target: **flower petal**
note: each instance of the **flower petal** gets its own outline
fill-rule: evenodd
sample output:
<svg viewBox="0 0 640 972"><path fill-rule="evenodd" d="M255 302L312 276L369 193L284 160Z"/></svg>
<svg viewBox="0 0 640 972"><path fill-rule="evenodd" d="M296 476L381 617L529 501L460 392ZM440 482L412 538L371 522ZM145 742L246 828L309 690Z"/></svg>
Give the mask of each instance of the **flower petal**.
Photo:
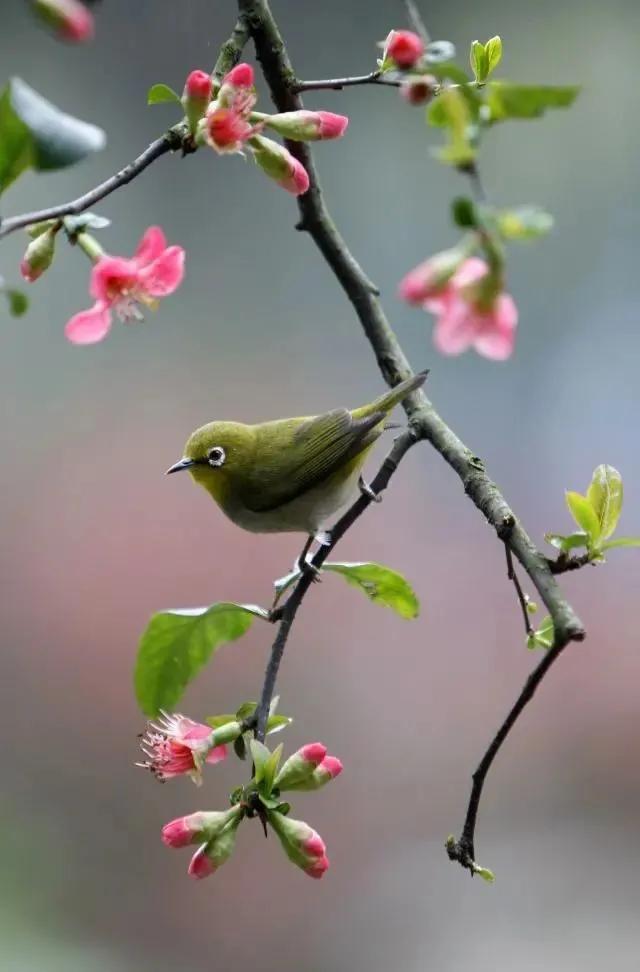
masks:
<svg viewBox="0 0 640 972"><path fill-rule="evenodd" d="M185 252L183 248L178 246L171 246L149 265L139 271L139 287L147 294L152 297L164 297L174 292L182 282L184 275Z"/></svg>
<svg viewBox="0 0 640 972"><path fill-rule="evenodd" d="M460 266L453 276L451 282L455 288L463 288L477 282L481 279L489 272L489 268L486 262L478 257L468 257Z"/></svg>
<svg viewBox="0 0 640 972"><path fill-rule="evenodd" d="M515 334L518 318L518 313L516 305L512 297L508 294L502 294L498 298L490 316L492 323L487 322L482 330L473 341L474 347L479 354L494 360L505 360L510 357L513 352L515 343Z"/></svg>
<svg viewBox="0 0 640 972"><path fill-rule="evenodd" d="M225 759L227 755L227 746L223 744L212 748L207 755L205 762L209 764L215 764Z"/></svg>
<svg viewBox="0 0 640 972"><path fill-rule="evenodd" d="M104 256L99 259L92 269L90 284L90 294L99 301L111 304L121 293L132 291L136 286L139 270L134 261L122 257L112 256Z"/></svg>
<svg viewBox="0 0 640 972"><path fill-rule="evenodd" d="M448 304L437 319L433 334L434 344L441 353L449 355L456 355L461 353L471 346L478 332L477 316L470 305L461 299L456 299Z"/></svg>
<svg viewBox="0 0 640 972"><path fill-rule="evenodd" d="M157 226L151 226L145 232L135 252L133 259L140 267L146 266L159 257L166 248L167 243L165 235L161 228Z"/></svg>
<svg viewBox="0 0 640 972"><path fill-rule="evenodd" d="M111 316L108 304L98 300L92 309L80 312L72 317L65 326L65 335L70 342L80 345L92 344L101 341L109 331L111 326Z"/></svg>

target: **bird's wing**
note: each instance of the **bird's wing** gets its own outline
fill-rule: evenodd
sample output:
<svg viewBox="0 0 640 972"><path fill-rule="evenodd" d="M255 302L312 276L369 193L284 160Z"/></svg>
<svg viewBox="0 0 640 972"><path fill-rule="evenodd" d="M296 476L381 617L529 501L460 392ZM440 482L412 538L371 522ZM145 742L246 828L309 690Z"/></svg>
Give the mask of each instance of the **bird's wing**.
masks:
<svg viewBox="0 0 640 972"><path fill-rule="evenodd" d="M363 418L354 418L347 409L338 409L305 420L291 431L287 446L283 443L281 430L274 440L274 448L270 448L271 433L267 424L261 428L258 452L261 460L254 464L243 501L247 508L255 512L266 512L283 505L321 483L375 441L380 433L376 428L385 418L385 413L381 411Z"/></svg>

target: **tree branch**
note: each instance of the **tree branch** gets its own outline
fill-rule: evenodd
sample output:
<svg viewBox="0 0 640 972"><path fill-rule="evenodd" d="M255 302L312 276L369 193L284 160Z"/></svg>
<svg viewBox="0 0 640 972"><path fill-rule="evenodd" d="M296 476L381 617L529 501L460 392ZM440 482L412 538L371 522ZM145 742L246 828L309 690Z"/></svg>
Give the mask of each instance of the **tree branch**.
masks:
<svg viewBox="0 0 640 972"><path fill-rule="evenodd" d="M414 438L428 440L459 477L467 494L527 573L548 610L554 624L555 644L532 674L515 704L487 751L476 772L459 854L451 856L473 870L473 840L478 806L485 777L496 755L522 711L551 665L570 641L584 639L585 632L581 622L560 590L548 561L533 543L517 519L499 490L486 473L482 461L469 450L437 413L422 391L418 389L404 403ZM352 303L386 381L392 385L412 374L409 363L378 299L378 291L352 255L336 227L325 204L311 152L307 144L287 142L288 148L306 168L310 178L310 190L298 198L301 219L298 228L309 232ZM296 76L267 0L239 0L239 8L246 16L259 60L274 103L279 111L300 110L303 102L296 90ZM282 654L283 647L276 638L275 650ZM291 624L291 620L281 639L285 643Z"/></svg>
<svg viewBox="0 0 640 972"><path fill-rule="evenodd" d="M403 457L417 440L411 429L407 429L396 439L392 448L370 485L371 495L363 490L360 495L331 529L329 543L321 546L311 560L312 568L303 572L284 605L275 612L279 627L271 651L265 674L260 700L255 714L256 736L260 741L264 741L267 720L281 661L294 619L307 592L313 583L315 570L320 569L339 541L351 526L385 489Z"/></svg>
<svg viewBox="0 0 640 972"><path fill-rule="evenodd" d="M0 239L17 230L37 223L82 213L114 192L134 180L154 162L166 154L182 149L184 155L196 151L185 124L179 123L149 145L138 157L115 174L91 190L69 202L9 218L0 222ZM222 46L212 75L217 81L236 64L248 39L248 29L245 18L241 14L229 39Z"/></svg>
<svg viewBox="0 0 640 972"><path fill-rule="evenodd" d="M369 85L396 87L401 87L401 80L383 77L378 69L365 75L319 80L311 80L307 81L299 80L294 81L291 86L291 91L297 94L305 91L328 90L340 90L346 87Z"/></svg>
<svg viewBox="0 0 640 972"><path fill-rule="evenodd" d="M512 551L505 542L505 547L508 579L513 583L516 592L523 616L526 634L530 635L533 631L529 616L528 603L528 599L523 591L514 568Z"/></svg>

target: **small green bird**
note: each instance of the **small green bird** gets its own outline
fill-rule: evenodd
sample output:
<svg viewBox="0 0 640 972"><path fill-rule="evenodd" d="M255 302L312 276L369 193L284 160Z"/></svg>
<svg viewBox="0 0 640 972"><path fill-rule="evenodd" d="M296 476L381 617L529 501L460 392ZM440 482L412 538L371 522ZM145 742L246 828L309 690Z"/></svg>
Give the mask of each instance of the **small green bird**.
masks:
<svg viewBox="0 0 640 972"><path fill-rule="evenodd" d="M365 459L384 429L388 413L426 380L427 372L422 372L402 382L369 404L352 410L336 409L317 416L283 419L252 425L226 421L212 422L197 429L187 440L183 458L168 469L167 474L188 469L196 482L203 486L227 516L240 527L253 532L305 532L309 538L297 564L304 567L307 552L326 521L349 501L355 491Z"/></svg>

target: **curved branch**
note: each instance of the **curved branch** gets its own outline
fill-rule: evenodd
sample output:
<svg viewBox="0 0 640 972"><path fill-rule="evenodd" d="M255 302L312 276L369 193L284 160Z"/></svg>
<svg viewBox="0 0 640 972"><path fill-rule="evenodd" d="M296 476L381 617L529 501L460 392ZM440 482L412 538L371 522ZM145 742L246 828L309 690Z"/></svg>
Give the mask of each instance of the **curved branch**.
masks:
<svg viewBox="0 0 640 972"><path fill-rule="evenodd" d="M442 419L422 391L418 389L404 403L415 439L426 439L457 474L467 494L528 574L553 620L556 643L532 674L510 713L496 735L476 772L462 842L467 854L451 855L473 871L473 837L479 802L485 777L496 755L522 711L551 665L568 643L586 637L583 625L557 584L552 567L530 538L485 470L482 460L472 453ZM310 190L298 198L301 219L298 228L309 232L352 303L384 377L391 386L412 374L410 365L378 299L378 291L352 255L334 223L326 206L309 146L304 143L287 142L288 148L306 168L310 178ZM246 17L260 63L274 103L279 111L299 110L302 106L295 74L267 0L239 0L239 9ZM283 653L277 638L273 649ZM286 642L290 624L281 638Z"/></svg>

